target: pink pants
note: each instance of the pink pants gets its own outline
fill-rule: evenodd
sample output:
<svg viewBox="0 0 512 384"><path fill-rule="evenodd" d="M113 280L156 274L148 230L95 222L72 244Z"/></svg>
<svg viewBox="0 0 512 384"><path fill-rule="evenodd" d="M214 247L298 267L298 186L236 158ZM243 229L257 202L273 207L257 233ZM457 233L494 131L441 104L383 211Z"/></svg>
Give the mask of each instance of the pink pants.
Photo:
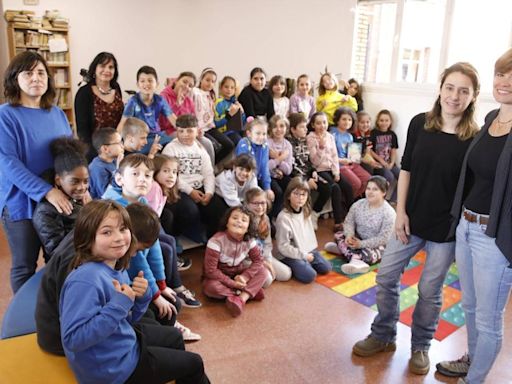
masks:
<svg viewBox="0 0 512 384"><path fill-rule="evenodd" d="M237 295L236 293L237 289L228 287L218 280L204 278L203 283L203 291L205 295L212 298L221 299L228 297ZM247 292L252 299L256 294L262 287L265 282L267 276L265 267L262 266L258 272L249 280L246 287L243 291ZM242 266L232 268L228 271L224 271L222 272L232 278L241 273L248 267L240 265Z"/></svg>
<svg viewBox="0 0 512 384"><path fill-rule="evenodd" d="M363 196L368 181L371 176L360 164L355 163L350 165L343 165L340 169L341 174L348 182L352 186L354 197Z"/></svg>

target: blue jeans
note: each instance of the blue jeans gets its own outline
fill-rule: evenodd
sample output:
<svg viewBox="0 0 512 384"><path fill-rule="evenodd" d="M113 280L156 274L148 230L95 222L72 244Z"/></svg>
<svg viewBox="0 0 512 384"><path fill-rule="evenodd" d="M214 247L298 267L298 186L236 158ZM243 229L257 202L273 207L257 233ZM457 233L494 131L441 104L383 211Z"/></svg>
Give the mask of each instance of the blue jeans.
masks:
<svg viewBox="0 0 512 384"><path fill-rule="evenodd" d="M309 283L313 282L317 275L317 273L321 274L325 274L329 272L332 268L330 262L324 259L318 251L316 250L311 252L314 257L313 261L309 262L305 260L299 259L295 259L286 257L281 260L283 263L290 267L292 271L292 275L300 282L305 283Z"/></svg>
<svg viewBox="0 0 512 384"><path fill-rule="evenodd" d="M7 208L3 208L2 219L4 229L9 245L11 253L12 263L10 274L11 287L14 293L35 273L39 254L41 246L41 242L36 232L30 219L15 221L10 220Z"/></svg>
<svg viewBox="0 0 512 384"><path fill-rule="evenodd" d="M448 269L454 260L455 242L438 243L425 240L419 237L411 235L407 244L402 243L394 237L389 241L384 252L377 276L377 301L378 313L371 327L371 335L375 338L387 343L395 341L397 330L396 324L399 318L400 279L411 258L423 248L427 255L424 268L418 286L419 296L413 314L411 347L413 351L418 350L428 350L437 326L442 302L442 288Z"/></svg>
<svg viewBox="0 0 512 384"><path fill-rule="evenodd" d="M503 316L505 307L508 301L512 284L512 270L509 262L497 247L494 239L485 234L486 226L469 222L461 217L456 234L456 258L462 291L462 306L464 310L467 330L469 355L471 362L470 368L466 378L466 383L483 383L495 360L501 348L503 335Z"/></svg>

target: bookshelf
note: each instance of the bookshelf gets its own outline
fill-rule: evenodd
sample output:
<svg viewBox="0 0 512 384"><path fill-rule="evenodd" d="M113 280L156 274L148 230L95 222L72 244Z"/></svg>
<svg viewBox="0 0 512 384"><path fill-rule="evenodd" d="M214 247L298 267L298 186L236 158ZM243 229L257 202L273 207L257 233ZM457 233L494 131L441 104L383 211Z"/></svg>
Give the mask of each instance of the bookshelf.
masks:
<svg viewBox="0 0 512 384"><path fill-rule="evenodd" d="M32 50L38 52L47 62L48 67L54 80L54 84L56 92L56 100L55 104L64 111L71 125L73 125L74 119L71 79L71 74L69 44L69 31L66 20L65 26L56 27L51 25L49 21L43 18L43 22L34 22L31 17L29 22L19 22L8 18L6 11L7 27L7 34L10 60L21 51Z"/></svg>

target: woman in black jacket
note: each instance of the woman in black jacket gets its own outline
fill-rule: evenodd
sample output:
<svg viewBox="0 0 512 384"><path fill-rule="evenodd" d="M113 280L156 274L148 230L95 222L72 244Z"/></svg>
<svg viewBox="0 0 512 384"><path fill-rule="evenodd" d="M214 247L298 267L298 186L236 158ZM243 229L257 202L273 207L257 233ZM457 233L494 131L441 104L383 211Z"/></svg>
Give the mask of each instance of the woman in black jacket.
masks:
<svg viewBox="0 0 512 384"><path fill-rule="evenodd" d="M92 135L98 129L109 127L116 128L122 116L124 106L120 87L117 82L118 76L118 66L116 58L111 53L105 52L101 52L94 59L90 65L85 77L88 81L86 85L82 86L78 91L75 98L75 112L77 128L77 132L80 139L89 145L89 150L86 157L90 161L96 156L96 152L92 144Z"/></svg>

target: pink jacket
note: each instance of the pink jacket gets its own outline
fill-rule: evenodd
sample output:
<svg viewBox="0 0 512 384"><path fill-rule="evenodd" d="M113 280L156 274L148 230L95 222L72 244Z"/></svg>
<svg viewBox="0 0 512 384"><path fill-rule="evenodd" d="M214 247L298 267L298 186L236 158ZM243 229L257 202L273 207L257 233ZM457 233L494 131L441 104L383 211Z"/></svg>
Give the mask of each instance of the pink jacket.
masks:
<svg viewBox="0 0 512 384"><path fill-rule="evenodd" d="M318 135L314 132L310 132L307 136L307 144L310 154L310 160L316 170L320 172L323 171L331 171L335 176L340 174L337 150L334 137L329 132L325 132L325 143L323 147L320 147Z"/></svg>
<svg viewBox="0 0 512 384"><path fill-rule="evenodd" d="M189 114L196 115L194 103L191 97L187 96L181 104L177 105L177 96L173 88L174 82L172 82L161 92L161 96L167 101L171 108L173 112L177 117L185 114ZM175 132L175 127L170 124L167 118L160 116L159 120L159 124L162 130L166 131L169 135Z"/></svg>

